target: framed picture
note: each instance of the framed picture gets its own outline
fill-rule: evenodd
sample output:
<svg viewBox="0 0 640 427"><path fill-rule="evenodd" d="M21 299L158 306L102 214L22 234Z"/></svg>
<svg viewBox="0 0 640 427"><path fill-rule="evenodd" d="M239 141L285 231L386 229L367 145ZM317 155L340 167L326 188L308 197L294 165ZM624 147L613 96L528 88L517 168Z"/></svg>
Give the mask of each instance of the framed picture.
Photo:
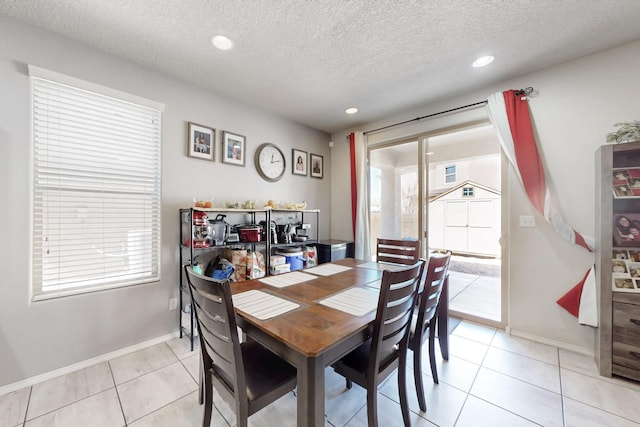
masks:
<svg viewBox="0 0 640 427"><path fill-rule="evenodd" d="M245 167L246 149L245 143L246 139L244 136L234 133L223 131L222 136L222 159L223 163L231 164Z"/></svg>
<svg viewBox="0 0 640 427"><path fill-rule="evenodd" d="M307 176L307 152L302 150L292 149L292 172L294 175L298 175Z"/></svg>
<svg viewBox="0 0 640 427"><path fill-rule="evenodd" d="M190 122L188 122L188 134L187 138L188 148L188 156L213 161L215 161L215 129Z"/></svg>
<svg viewBox="0 0 640 427"><path fill-rule="evenodd" d="M310 176L312 177L319 178L323 178L323 156L314 154L310 154L310 159L311 171Z"/></svg>
<svg viewBox="0 0 640 427"><path fill-rule="evenodd" d="M640 246L640 213L632 212L619 212L614 216L612 225L613 237L613 245L619 247L623 247L627 246L632 247L636 247ZM624 258L628 260L628 255Z"/></svg>

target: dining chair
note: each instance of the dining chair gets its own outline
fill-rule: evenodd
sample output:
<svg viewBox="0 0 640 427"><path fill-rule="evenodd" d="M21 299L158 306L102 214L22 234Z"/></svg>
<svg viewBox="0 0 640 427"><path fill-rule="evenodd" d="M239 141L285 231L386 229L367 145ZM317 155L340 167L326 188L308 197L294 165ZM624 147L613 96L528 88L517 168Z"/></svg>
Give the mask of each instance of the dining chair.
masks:
<svg viewBox="0 0 640 427"><path fill-rule="evenodd" d="M377 238L376 262L385 262L408 265L414 265L420 258L420 240L389 239Z"/></svg>
<svg viewBox="0 0 640 427"><path fill-rule="evenodd" d="M435 350L436 316L442 291L448 279L448 267L452 253L448 252L444 254L434 254L430 256L418 296L418 307L413 317L408 347L413 352L414 368L414 379L420 410L427 411L422 374L422 349L427 332L429 337L429 359L434 383L439 383L435 358Z"/></svg>
<svg viewBox="0 0 640 427"><path fill-rule="evenodd" d="M200 347L203 368L204 396L205 411L203 425L208 427L211 421L213 406L213 386L220 395L235 411L238 427L247 427L248 417L277 400L295 388L297 372L295 368L255 341L239 342L237 327L229 280L220 281L195 273L190 266L184 266L199 330Z"/></svg>
<svg viewBox="0 0 640 427"><path fill-rule="evenodd" d="M383 270L380 292L372 335L370 339L332 365L334 371L345 377L347 388L351 389L353 381L367 390L367 414L369 427L378 427L377 400L377 389L379 384L398 369L398 385L400 396L400 405L405 426L410 426L409 412L406 385L407 346L413 311L416 305L417 291L424 267L424 260L420 260L412 266L392 272L388 270Z"/></svg>

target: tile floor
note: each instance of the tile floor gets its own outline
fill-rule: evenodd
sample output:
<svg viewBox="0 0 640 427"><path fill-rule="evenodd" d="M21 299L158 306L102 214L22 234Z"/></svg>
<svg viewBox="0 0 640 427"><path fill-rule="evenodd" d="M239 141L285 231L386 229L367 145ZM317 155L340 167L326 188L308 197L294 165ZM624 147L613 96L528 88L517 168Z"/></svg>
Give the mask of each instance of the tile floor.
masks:
<svg viewBox="0 0 640 427"><path fill-rule="evenodd" d="M499 322L501 315L501 296L500 259L477 258L472 256L452 255L449 270L450 277L449 284L449 298L451 310Z"/></svg>
<svg viewBox="0 0 640 427"><path fill-rule="evenodd" d="M413 388L409 387L412 426L577 426L640 426L640 384L622 380L598 377L593 358L507 335L502 331L463 321L452 331L449 362L438 359L440 385L433 384L429 372L425 374L428 411L420 413ZM203 407L198 404L197 392L198 354L188 350L187 340L174 339L40 384L0 396L0 427L149 426L201 426ZM326 426L362 427L367 425L365 391L357 386L347 391L343 379L327 368L326 375ZM250 427L282 427L295 426L296 400L292 392L250 418ZM379 390L380 427L402 426L396 379L393 375ZM218 398L211 426L233 426L235 422L231 409Z"/></svg>
<svg viewBox="0 0 640 427"><path fill-rule="evenodd" d="M499 322L501 317L501 281L500 277L493 277L479 274L475 274L455 271L449 271L449 292L450 310L456 311Z"/></svg>

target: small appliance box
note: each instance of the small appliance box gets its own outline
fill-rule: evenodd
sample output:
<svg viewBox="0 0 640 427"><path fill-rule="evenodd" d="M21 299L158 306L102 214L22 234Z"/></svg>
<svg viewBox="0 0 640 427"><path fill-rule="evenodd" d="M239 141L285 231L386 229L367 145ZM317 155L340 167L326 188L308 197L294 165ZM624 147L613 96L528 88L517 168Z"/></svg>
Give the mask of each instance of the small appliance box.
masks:
<svg viewBox="0 0 640 427"><path fill-rule="evenodd" d="M270 268L270 273L273 275L281 274L283 273L287 273L291 271L290 264L282 264L278 265L271 265Z"/></svg>
<svg viewBox="0 0 640 427"><path fill-rule="evenodd" d="M278 255L274 255L270 256L270 265L272 266L276 266L281 265L286 263L286 259L284 256Z"/></svg>
<svg viewBox="0 0 640 427"><path fill-rule="evenodd" d="M247 252L247 258L246 279L255 279L264 277L266 273L266 269L265 260L263 253L258 251L259 252Z"/></svg>
<svg viewBox="0 0 640 427"><path fill-rule="evenodd" d="M224 254L224 258L230 261L233 265L235 270L232 276L231 275L231 280L236 282L246 280L247 266L247 249L225 249Z"/></svg>
<svg viewBox="0 0 640 427"><path fill-rule="evenodd" d="M288 250L281 252L277 252L277 256L278 255L284 256L286 259L286 263L290 265L290 270L292 271L299 270L304 268L304 262L303 251L298 248L294 250ZM280 250L284 250L284 248Z"/></svg>

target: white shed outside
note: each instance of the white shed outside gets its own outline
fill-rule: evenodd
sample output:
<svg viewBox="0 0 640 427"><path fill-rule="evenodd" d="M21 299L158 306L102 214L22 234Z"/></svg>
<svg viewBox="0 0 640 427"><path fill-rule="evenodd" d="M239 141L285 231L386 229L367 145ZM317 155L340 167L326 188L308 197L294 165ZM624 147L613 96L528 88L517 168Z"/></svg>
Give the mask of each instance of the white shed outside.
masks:
<svg viewBox="0 0 640 427"><path fill-rule="evenodd" d="M428 242L431 250L448 250L458 253L495 257L500 257L501 198L500 192L485 186L470 181L466 181L434 198L429 202L429 227Z"/></svg>

